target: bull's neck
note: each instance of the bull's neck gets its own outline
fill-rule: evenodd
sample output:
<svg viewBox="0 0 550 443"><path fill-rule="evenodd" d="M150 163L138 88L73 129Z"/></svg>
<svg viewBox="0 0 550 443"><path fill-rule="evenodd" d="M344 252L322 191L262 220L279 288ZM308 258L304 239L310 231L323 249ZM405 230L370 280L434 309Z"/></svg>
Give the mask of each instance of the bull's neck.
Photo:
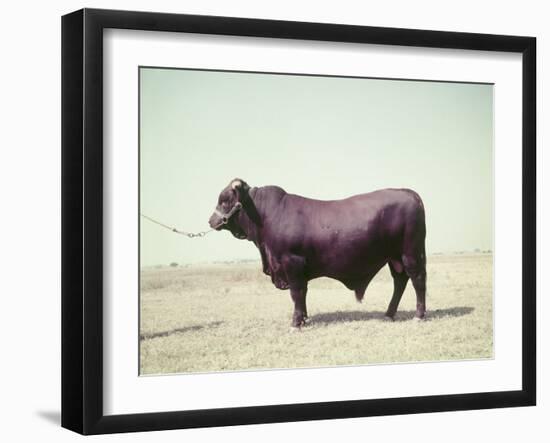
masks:
<svg viewBox="0 0 550 443"><path fill-rule="evenodd" d="M261 200L258 195L259 188L252 188L249 192L247 201L243 202L243 209L239 215L239 224L246 235L246 239L253 242L258 245L261 240L261 233L264 217L260 212Z"/></svg>

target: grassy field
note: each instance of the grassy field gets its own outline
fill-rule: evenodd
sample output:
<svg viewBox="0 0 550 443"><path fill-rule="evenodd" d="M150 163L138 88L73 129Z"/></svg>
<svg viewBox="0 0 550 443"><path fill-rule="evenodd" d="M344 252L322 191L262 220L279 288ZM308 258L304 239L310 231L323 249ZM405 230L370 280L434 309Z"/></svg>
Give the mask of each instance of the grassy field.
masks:
<svg viewBox="0 0 550 443"><path fill-rule="evenodd" d="M393 282L386 266L370 284L362 304L356 303L354 294L337 281L323 278L310 282L307 301L311 323L299 333L289 333L293 307L289 292L275 289L267 276L261 274L261 263L217 264L141 270L140 365L142 374L218 371L269 368L289 368L419 361L492 358L493 344L492 283L492 254L473 254L469 255L428 256L428 317L426 322L413 321L415 302L414 291L409 281L394 322L384 321L384 314L392 294Z"/></svg>

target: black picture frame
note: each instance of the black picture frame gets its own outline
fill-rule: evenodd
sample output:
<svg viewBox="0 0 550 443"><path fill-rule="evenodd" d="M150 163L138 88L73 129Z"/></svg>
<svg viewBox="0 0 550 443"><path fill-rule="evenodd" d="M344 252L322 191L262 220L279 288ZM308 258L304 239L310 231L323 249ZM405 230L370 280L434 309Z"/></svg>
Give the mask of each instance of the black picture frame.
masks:
<svg viewBox="0 0 550 443"><path fill-rule="evenodd" d="M341 418L524 406L536 405L536 97L536 38L526 37L433 31L207 16L83 9L64 16L62 20L62 426L83 434L94 434ZM293 39L506 52L522 54L522 187L522 389L515 391L466 393L462 394L279 405L106 416L103 412L103 344L102 340L103 312L102 286L103 282L103 87L103 30L108 28Z"/></svg>

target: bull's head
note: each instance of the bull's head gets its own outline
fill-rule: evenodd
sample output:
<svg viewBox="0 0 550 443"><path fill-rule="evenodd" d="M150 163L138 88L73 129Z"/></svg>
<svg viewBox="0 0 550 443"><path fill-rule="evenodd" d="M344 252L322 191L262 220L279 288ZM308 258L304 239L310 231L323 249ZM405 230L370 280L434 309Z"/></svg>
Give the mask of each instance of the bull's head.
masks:
<svg viewBox="0 0 550 443"><path fill-rule="evenodd" d="M221 191L216 208L209 220L209 225L214 229L219 230L226 229L230 231L236 238L243 239L247 237L245 232L238 222L240 216L241 208L243 208L245 201L248 197L248 192L250 188L246 182L237 178L230 182L228 186Z"/></svg>

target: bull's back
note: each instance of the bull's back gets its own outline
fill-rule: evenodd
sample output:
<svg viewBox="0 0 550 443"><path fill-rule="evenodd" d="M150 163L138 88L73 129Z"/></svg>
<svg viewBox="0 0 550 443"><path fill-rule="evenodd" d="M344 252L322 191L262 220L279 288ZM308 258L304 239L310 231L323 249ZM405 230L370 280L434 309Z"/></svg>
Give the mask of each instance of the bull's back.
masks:
<svg viewBox="0 0 550 443"><path fill-rule="evenodd" d="M425 235L424 206L421 199L414 191L406 189L385 189L365 194L356 195L345 199L328 201L316 200L288 194L288 200L285 205L286 233L290 234L288 246L297 252L303 254L321 273L324 268L329 268L337 273L339 269L349 271L359 267L364 268L369 262L378 263L391 256L398 255L407 236L414 235L423 243Z"/></svg>
<svg viewBox="0 0 550 443"><path fill-rule="evenodd" d="M404 229L409 223L424 225L424 207L421 199L416 192L408 189L385 189L369 193L357 195L345 199L324 201L289 195L296 202L288 207L296 217L296 223L303 226L305 230L319 236L331 238L334 232L345 234L356 235L370 231L379 235L386 236L396 235L398 231Z"/></svg>

